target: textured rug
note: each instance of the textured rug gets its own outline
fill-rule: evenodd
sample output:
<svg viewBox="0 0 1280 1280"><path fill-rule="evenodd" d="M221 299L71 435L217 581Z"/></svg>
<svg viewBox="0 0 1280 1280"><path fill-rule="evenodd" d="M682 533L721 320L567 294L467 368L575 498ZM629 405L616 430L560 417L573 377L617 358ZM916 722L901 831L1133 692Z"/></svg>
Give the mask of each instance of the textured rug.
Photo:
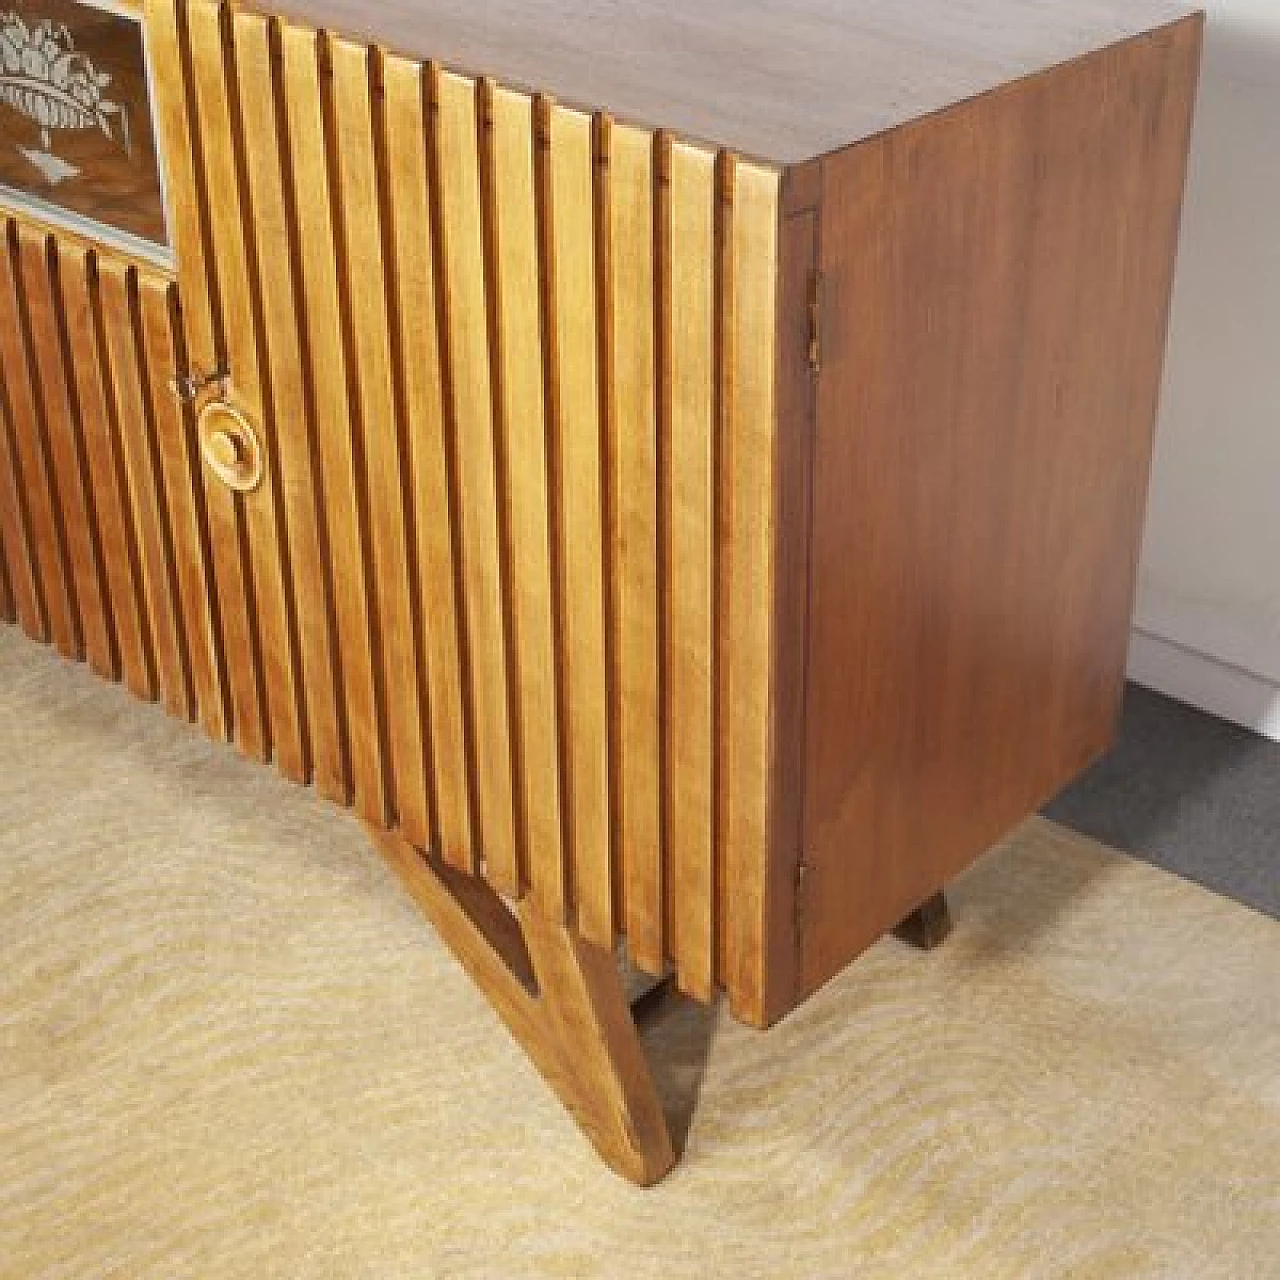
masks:
<svg viewBox="0 0 1280 1280"><path fill-rule="evenodd" d="M1233 1280L1280 1276L1280 924L1041 820L1031 821L954 887L954 937L929 956L887 939L768 1035L673 999L657 1010L644 1033L667 1108L687 1139L684 1163L659 1188L641 1193L605 1171L347 818L0 627L0 1277L11 1278L439 1278L972 1277L1180 1277Z"/></svg>

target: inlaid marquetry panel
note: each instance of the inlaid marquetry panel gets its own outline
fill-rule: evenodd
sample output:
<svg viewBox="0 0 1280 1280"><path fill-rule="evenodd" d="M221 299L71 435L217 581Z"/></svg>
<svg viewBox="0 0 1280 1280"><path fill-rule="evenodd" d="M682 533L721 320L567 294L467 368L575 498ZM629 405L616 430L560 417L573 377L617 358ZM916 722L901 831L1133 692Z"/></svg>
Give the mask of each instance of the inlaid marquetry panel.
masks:
<svg viewBox="0 0 1280 1280"><path fill-rule="evenodd" d="M709 998L728 974L761 969L770 711L777 177L773 170L669 136L339 37L204 0L155 0L147 36L163 76L156 97L175 215L177 288L118 260L9 224L0 310L5 377L0 610L78 658L354 809L608 947L625 934L637 965L656 973L673 963L685 990ZM200 461L193 414L166 386L176 371L213 377L201 398L224 394L258 431L267 465L255 490L233 494Z"/></svg>

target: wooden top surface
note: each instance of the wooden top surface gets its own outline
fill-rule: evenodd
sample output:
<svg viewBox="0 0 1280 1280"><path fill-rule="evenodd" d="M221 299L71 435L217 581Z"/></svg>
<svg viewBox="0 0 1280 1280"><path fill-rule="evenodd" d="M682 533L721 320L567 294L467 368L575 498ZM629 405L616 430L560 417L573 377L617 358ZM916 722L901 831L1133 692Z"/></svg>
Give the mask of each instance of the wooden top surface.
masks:
<svg viewBox="0 0 1280 1280"><path fill-rule="evenodd" d="M621 118L682 133L780 163L799 162L1095 48L1187 15L1193 8L1179 0L692 0L279 0L250 1L336 32L373 39L391 48L552 94L565 102L610 110Z"/></svg>

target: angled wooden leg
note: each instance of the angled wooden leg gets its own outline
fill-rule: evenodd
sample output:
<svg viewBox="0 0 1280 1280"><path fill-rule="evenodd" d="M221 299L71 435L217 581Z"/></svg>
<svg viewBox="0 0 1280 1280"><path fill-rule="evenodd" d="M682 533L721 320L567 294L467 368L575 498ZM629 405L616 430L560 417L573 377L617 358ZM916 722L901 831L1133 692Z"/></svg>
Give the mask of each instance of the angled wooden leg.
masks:
<svg viewBox="0 0 1280 1280"><path fill-rule="evenodd" d="M513 912L488 885L426 856L399 837L367 824L371 839L439 933L605 1161L618 1174L641 1185L652 1185L676 1162L666 1119L644 1056L613 955L583 941L562 924L546 920L523 903Z"/></svg>
<svg viewBox="0 0 1280 1280"><path fill-rule="evenodd" d="M893 932L899 939L923 950L931 950L943 943L952 931L952 922L948 905L944 893L938 892L928 899L897 926Z"/></svg>

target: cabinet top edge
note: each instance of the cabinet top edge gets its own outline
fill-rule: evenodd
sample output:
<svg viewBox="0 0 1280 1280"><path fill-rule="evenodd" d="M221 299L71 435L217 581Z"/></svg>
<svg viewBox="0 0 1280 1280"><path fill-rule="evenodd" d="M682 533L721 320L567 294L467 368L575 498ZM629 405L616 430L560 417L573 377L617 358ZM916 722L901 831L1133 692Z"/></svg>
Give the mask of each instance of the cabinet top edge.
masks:
<svg viewBox="0 0 1280 1280"><path fill-rule="evenodd" d="M712 143L781 167L801 163L1032 73L1201 12L1183 0L1076 0L1071 5L1027 0L866 0L853 7L840 0L794 0L786 6L728 0L431 0L253 0L235 7L271 13L405 53L551 94L571 104L598 107L635 122Z"/></svg>

